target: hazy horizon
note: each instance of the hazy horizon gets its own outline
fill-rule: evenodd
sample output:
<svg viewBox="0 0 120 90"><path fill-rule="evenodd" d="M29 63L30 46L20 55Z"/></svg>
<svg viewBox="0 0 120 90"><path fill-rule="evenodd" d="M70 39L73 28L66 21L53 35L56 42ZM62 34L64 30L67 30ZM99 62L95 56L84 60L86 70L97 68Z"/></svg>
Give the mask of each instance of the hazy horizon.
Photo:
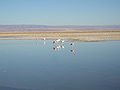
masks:
<svg viewBox="0 0 120 90"><path fill-rule="evenodd" d="M88 31L86 30L90 31L94 30L92 31L97 30L95 31L102 30L120 30L120 25L110 25L104 26L106 25L102 26L88 26L74 25L0 25L0 32L20 32L18 31L24 32L39 31L67 31L65 30L70 31L74 31L72 30L77 31Z"/></svg>

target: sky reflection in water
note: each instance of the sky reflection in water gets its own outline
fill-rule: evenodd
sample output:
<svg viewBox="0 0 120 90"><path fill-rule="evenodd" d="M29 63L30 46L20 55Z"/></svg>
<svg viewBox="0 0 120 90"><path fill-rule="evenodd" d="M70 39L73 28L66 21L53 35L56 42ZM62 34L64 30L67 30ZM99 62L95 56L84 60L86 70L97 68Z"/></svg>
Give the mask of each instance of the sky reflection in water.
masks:
<svg viewBox="0 0 120 90"><path fill-rule="evenodd" d="M72 42L66 41L63 43L59 43L53 44L53 40L0 40L0 88L6 87L10 87L17 88L19 89L12 89L15 90L25 90L19 88L25 88L43 90L95 90L119 90L120 88L120 41L95 42L74 42L74 45L71 45Z"/></svg>

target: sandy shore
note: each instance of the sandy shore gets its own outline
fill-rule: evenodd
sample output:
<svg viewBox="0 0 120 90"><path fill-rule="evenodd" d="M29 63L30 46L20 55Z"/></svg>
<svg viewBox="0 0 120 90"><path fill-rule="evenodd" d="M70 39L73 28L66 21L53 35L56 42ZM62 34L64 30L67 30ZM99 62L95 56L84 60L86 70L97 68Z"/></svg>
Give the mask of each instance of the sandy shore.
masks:
<svg viewBox="0 0 120 90"><path fill-rule="evenodd" d="M0 32L0 39L15 39L24 40L22 39L26 40L33 39L39 39L37 40L41 39L45 39L44 38L48 40L62 39L65 40L81 41L98 41L113 40L120 40L120 30L114 31L104 31L100 30L102 31L48 31L42 32L44 31L39 32L41 31L37 32Z"/></svg>

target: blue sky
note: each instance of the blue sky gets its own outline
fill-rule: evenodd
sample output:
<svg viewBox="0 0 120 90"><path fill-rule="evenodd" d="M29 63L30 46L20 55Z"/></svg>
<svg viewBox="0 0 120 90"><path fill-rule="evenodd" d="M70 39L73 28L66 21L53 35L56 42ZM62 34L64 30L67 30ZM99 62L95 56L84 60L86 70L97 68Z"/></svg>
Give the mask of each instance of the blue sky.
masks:
<svg viewBox="0 0 120 90"><path fill-rule="evenodd" d="M0 0L0 24L29 24L46 25L120 25L120 0Z"/></svg>

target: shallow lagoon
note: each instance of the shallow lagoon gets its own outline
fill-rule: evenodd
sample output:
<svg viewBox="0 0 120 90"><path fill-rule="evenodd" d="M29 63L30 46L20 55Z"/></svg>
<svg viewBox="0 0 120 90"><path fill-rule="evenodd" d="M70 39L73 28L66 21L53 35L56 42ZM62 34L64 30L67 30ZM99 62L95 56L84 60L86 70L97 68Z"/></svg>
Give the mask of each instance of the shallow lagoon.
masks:
<svg viewBox="0 0 120 90"><path fill-rule="evenodd" d="M0 90L8 90L12 88L12 90L27 90L25 89L32 90L119 90L120 88L120 41L116 41L96 42L74 42L74 45L70 45L70 40L63 43L52 44L54 43L50 40L0 40ZM58 45L61 48L57 48Z"/></svg>

